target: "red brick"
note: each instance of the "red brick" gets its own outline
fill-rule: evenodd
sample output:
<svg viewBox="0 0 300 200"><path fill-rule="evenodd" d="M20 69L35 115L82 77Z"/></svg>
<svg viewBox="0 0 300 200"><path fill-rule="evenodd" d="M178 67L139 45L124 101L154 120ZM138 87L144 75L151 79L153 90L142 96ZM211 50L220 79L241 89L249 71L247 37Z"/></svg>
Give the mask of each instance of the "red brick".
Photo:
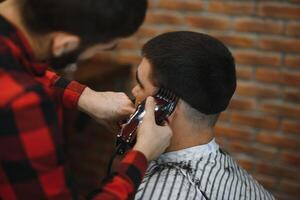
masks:
<svg viewBox="0 0 300 200"><path fill-rule="evenodd" d="M225 146L226 144L224 143L226 143L223 137L217 137L215 138L217 143L221 146Z"/></svg>
<svg viewBox="0 0 300 200"><path fill-rule="evenodd" d="M252 127L262 128L274 130L278 128L279 123L278 119L271 117L261 116L246 114L232 113L231 116L231 121L234 123L251 126Z"/></svg>
<svg viewBox="0 0 300 200"><path fill-rule="evenodd" d="M202 2L198 0L160 0L160 7L163 8L177 10L193 10L191 11L198 10L202 10L203 8L203 2Z"/></svg>
<svg viewBox="0 0 300 200"><path fill-rule="evenodd" d="M288 120L284 120L282 123L282 130L285 132L298 134L300 137L300 120L294 121Z"/></svg>
<svg viewBox="0 0 300 200"><path fill-rule="evenodd" d="M238 1L232 2L213 1L210 1L208 7L208 11L212 12L223 13L231 15L240 14L245 15L249 14L253 14L255 10L255 4L252 2L236 2Z"/></svg>
<svg viewBox="0 0 300 200"><path fill-rule="evenodd" d="M152 9L158 7L158 5L157 1L148 1L148 8Z"/></svg>
<svg viewBox="0 0 300 200"><path fill-rule="evenodd" d="M144 26L143 25L135 35L138 38L151 38L156 36L157 34L158 36L159 30L156 28L150 27Z"/></svg>
<svg viewBox="0 0 300 200"><path fill-rule="evenodd" d="M237 85L237 87L236 94L240 96L247 96L251 97L256 96L254 97L269 98L275 98L279 97L280 93L280 92L279 88L272 86L262 86L258 84L254 83L250 83L241 81L239 81Z"/></svg>
<svg viewBox="0 0 300 200"><path fill-rule="evenodd" d="M233 53L237 64L254 65L262 65L279 66L281 62L281 59L279 54L267 54L259 52L253 52L241 51L237 51Z"/></svg>
<svg viewBox="0 0 300 200"><path fill-rule="evenodd" d="M284 151L286 152L282 152L280 156L280 161L284 163L285 164L287 164L297 169L299 169L300 165L300 155L297 151L297 153L293 152L294 153L290 152Z"/></svg>
<svg viewBox="0 0 300 200"><path fill-rule="evenodd" d="M299 200L297 199L299 198L292 195L287 194L289 193L283 192L278 192L278 190L273 190L272 194L274 195L275 199L282 200Z"/></svg>
<svg viewBox="0 0 300 200"><path fill-rule="evenodd" d="M180 16L167 12L169 13L157 12L148 12L145 22L149 24L171 24L180 25L182 21L181 17L178 17Z"/></svg>
<svg viewBox="0 0 300 200"><path fill-rule="evenodd" d="M282 83L285 84L293 86L300 86L300 70L299 72L295 72L289 71L291 72L286 71L284 72L282 72Z"/></svg>
<svg viewBox="0 0 300 200"><path fill-rule="evenodd" d="M225 43L226 45L234 47L241 47L250 48L255 46L256 41L253 37L245 36L234 35L216 34L210 34Z"/></svg>
<svg viewBox="0 0 300 200"><path fill-rule="evenodd" d="M284 89L284 100L292 102L299 103L300 101L300 90L298 89L294 89L286 88L288 89Z"/></svg>
<svg viewBox="0 0 300 200"><path fill-rule="evenodd" d="M280 174L281 177L288 178L294 180L299 180L300 182L300 174L297 170L287 167L283 165L277 164L272 164L265 162L263 163L258 163L256 167L256 171L259 173L273 176L277 176Z"/></svg>
<svg viewBox="0 0 300 200"><path fill-rule="evenodd" d="M185 18L185 22L189 25L193 27L204 29L222 30L226 30L229 28L230 22L228 18L224 17L217 17L199 16L189 16Z"/></svg>
<svg viewBox="0 0 300 200"><path fill-rule="evenodd" d="M282 72L277 70L265 68L258 68L256 71L256 78L257 80L269 83L276 83L289 85L294 86L299 86L300 84L300 73L294 72L290 72L286 71Z"/></svg>
<svg viewBox="0 0 300 200"><path fill-rule="evenodd" d="M245 32L265 33L275 34L279 34L283 32L284 28L282 23L280 23L270 20L265 20L254 18L237 18L235 22L235 29L236 31Z"/></svg>
<svg viewBox="0 0 300 200"><path fill-rule="evenodd" d="M284 62L285 66L293 68L297 68L300 69L300 57L299 55L295 56L291 55L287 55L284 60Z"/></svg>
<svg viewBox="0 0 300 200"><path fill-rule="evenodd" d="M261 103L260 108L261 111L267 113L280 116L290 117L299 118L300 116L300 104L293 104L281 103L267 102L263 102L265 103Z"/></svg>
<svg viewBox="0 0 300 200"><path fill-rule="evenodd" d="M282 38L274 39L264 38L259 41L259 47L264 50L278 51L283 52L292 52L299 53L300 51L300 39L288 39Z"/></svg>
<svg viewBox="0 0 300 200"><path fill-rule="evenodd" d="M218 121L229 121L230 117L230 114L229 113L225 111L226 112L222 112L219 117Z"/></svg>
<svg viewBox="0 0 300 200"><path fill-rule="evenodd" d="M250 171L253 169L255 164L254 163L250 161L245 159L240 159L240 158L236 160L240 166L242 166L245 170Z"/></svg>
<svg viewBox="0 0 300 200"><path fill-rule="evenodd" d="M297 182L290 180L286 179L288 180L285 180L281 181L279 186L280 190L289 194L290 194L300 197L300 185L299 181Z"/></svg>
<svg viewBox="0 0 300 200"><path fill-rule="evenodd" d="M268 147L256 146L251 145L251 143L243 143L245 142L231 140L228 145L228 148L230 152L238 154L247 155L251 156L254 160L258 160L259 159L265 161L272 160L277 157L277 150L273 148Z"/></svg>
<svg viewBox="0 0 300 200"><path fill-rule="evenodd" d="M277 70L266 68L257 68L255 75L257 80L259 80L264 82L273 83L282 83L282 75L279 70Z"/></svg>
<svg viewBox="0 0 300 200"><path fill-rule="evenodd" d="M274 147L286 148L289 149L300 150L300 140L293 138L281 135L277 135L274 133L268 133L262 132L258 134L256 138L256 141L264 144L270 145Z"/></svg>
<svg viewBox="0 0 300 200"><path fill-rule="evenodd" d="M250 154L253 152L254 152L254 147L253 147L248 143L244 143L240 141L233 141L231 140L228 145L228 150L232 153Z"/></svg>
<svg viewBox="0 0 300 200"><path fill-rule="evenodd" d="M230 103L229 107L230 109L245 110L254 110L256 107L256 101L253 99L249 99L233 98Z"/></svg>
<svg viewBox="0 0 300 200"><path fill-rule="evenodd" d="M277 182L276 178L269 176L261 174L256 173L252 175L254 176L254 178L262 185L267 189L269 190L274 189L277 183Z"/></svg>
<svg viewBox="0 0 300 200"><path fill-rule="evenodd" d="M300 6L298 5L291 5L275 3L261 3L259 6L259 15L265 17L271 17L289 19L300 19Z"/></svg>
<svg viewBox="0 0 300 200"><path fill-rule="evenodd" d="M242 67L240 66L236 68L236 72L238 80L239 79L251 79L253 76L253 69L250 67Z"/></svg>
<svg viewBox="0 0 300 200"><path fill-rule="evenodd" d="M221 123L217 123L217 124L215 127L214 131L217 137L224 137L237 139L244 140L248 140L250 139L252 134L251 130L248 130L244 128L240 128L231 126L226 126L226 125Z"/></svg>
<svg viewBox="0 0 300 200"><path fill-rule="evenodd" d="M300 25L299 21L298 23L293 22L289 22L287 25L286 30L286 34L290 36L300 36Z"/></svg>

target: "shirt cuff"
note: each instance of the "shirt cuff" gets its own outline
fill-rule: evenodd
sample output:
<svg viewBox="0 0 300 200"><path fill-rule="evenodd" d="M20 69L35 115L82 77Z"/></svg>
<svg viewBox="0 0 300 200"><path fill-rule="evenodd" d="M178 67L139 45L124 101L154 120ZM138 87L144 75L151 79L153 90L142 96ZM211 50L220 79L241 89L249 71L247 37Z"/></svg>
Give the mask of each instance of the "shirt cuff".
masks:
<svg viewBox="0 0 300 200"><path fill-rule="evenodd" d="M62 99L64 107L71 109L77 108L78 102L79 99L82 93L86 87L86 86L83 85L75 81L71 81L66 87L64 91Z"/></svg>
<svg viewBox="0 0 300 200"><path fill-rule="evenodd" d="M66 79L59 76L53 72L49 71L47 71L46 75L50 81L50 86L54 87L57 94L61 100L64 107L70 109L78 108L77 107L79 98L86 87L86 86L79 83L75 81L70 81Z"/></svg>
<svg viewBox="0 0 300 200"><path fill-rule="evenodd" d="M148 162L145 156L141 152L133 150L130 150L126 155L121 162L117 169L117 173L124 177L125 177L134 185L134 189L137 190L145 174L148 164Z"/></svg>

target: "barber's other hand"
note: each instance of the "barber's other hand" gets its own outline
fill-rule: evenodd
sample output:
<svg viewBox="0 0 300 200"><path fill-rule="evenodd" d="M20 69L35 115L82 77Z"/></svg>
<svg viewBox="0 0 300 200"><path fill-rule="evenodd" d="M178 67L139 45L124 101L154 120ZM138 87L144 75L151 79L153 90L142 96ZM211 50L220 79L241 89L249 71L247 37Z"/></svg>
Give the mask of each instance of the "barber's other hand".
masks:
<svg viewBox="0 0 300 200"><path fill-rule="evenodd" d="M153 97L148 97L146 103L146 113L144 117L142 122L138 128L137 141L133 149L141 152L145 155L148 160L149 161L150 161L156 158L165 151L168 146L169 146L172 135L172 131L168 125L162 126L158 126L155 122L154 110L155 106L155 102Z"/></svg>
<svg viewBox="0 0 300 200"><path fill-rule="evenodd" d="M78 104L79 110L80 110L88 114L98 122L104 126L109 130L113 132L117 132L120 128L118 122L126 118L135 111L134 105L126 94L122 93L112 92L98 92L94 91L87 87L83 92L79 99Z"/></svg>

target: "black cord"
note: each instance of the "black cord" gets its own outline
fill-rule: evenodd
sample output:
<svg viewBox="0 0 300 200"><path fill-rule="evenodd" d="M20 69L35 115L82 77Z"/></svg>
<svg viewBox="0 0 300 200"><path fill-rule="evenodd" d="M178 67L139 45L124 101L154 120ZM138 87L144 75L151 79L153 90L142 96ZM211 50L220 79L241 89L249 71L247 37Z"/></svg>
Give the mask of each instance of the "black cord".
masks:
<svg viewBox="0 0 300 200"><path fill-rule="evenodd" d="M107 176L108 178L111 174L112 165L115 158L118 154L119 151L121 147L121 144L119 144L114 151L109 161L109 163L107 169ZM94 190L87 195L86 199L89 200L91 200L102 190L98 188Z"/></svg>
<svg viewBox="0 0 300 200"><path fill-rule="evenodd" d="M116 148L111 157L108 164L107 171L106 172L107 176L111 174L112 165L115 158L118 154L120 147L121 149L121 144L119 144Z"/></svg>

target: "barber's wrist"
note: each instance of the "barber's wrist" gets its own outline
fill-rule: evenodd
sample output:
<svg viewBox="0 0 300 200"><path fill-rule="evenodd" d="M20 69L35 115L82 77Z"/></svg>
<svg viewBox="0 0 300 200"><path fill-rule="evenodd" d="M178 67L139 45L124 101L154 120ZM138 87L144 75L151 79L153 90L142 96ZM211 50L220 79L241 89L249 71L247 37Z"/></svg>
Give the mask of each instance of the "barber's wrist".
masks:
<svg viewBox="0 0 300 200"><path fill-rule="evenodd" d="M86 113L89 113L90 107L91 106L90 99L92 98L92 94L94 91L88 87L86 87L82 93L78 101L78 108L81 112L82 111Z"/></svg>
<svg viewBox="0 0 300 200"><path fill-rule="evenodd" d="M133 148L134 151L138 151L144 155L146 157L147 161L149 161L153 160L153 157L150 151L145 148L145 147L140 145L137 143Z"/></svg>

